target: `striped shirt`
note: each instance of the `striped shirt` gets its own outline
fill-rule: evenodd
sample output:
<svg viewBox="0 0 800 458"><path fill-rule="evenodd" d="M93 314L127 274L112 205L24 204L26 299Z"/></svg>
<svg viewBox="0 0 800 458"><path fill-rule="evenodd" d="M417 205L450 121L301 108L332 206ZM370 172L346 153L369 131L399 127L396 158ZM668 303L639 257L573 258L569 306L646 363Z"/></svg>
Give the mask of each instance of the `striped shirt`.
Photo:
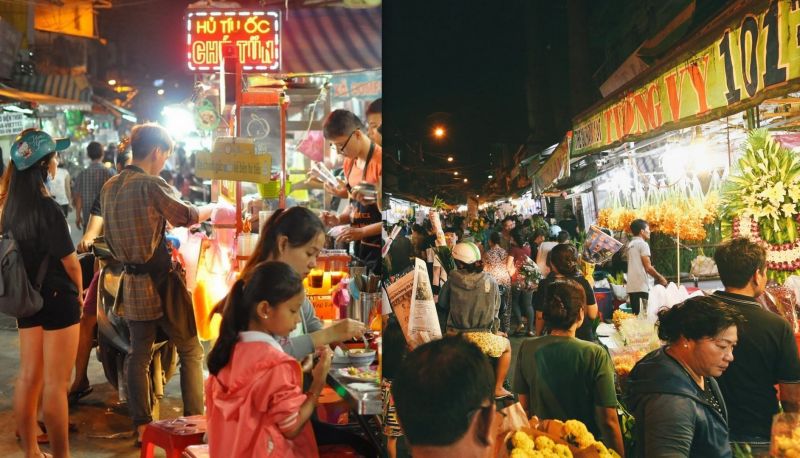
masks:
<svg viewBox="0 0 800 458"><path fill-rule="evenodd" d="M82 217L84 222L88 222L91 207L107 180L113 176L113 172L100 163L91 163L88 167L78 174L74 182L74 187L73 191L76 199L80 196L82 201Z"/></svg>
<svg viewBox="0 0 800 458"><path fill-rule="evenodd" d="M144 264L152 257L160 242L165 220L174 226L187 226L198 222L199 214L197 208L181 201L173 189L161 177L149 175L136 166L128 166L119 174L111 178L102 189L100 198L101 210L104 222L104 236L117 261L128 264ZM137 275L131 274L123 274L122 283L122 307L118 307L118 312L130 320L139 321L155 320L163 316L163 309L156 285L148 274Z"/></svg>

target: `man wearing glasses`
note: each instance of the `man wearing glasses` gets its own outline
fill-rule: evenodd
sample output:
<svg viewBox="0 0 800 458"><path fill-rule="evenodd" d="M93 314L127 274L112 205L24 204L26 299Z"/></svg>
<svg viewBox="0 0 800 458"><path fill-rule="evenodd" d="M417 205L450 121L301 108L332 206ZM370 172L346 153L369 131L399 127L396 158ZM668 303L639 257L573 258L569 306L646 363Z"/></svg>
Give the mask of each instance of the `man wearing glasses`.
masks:
<svg viewBox="0 0 800 458"><path fill-rule="evenodd" d="M381 233L382 215L378 206L377 195L380 191L382 168L382 149L368 137L367 130L360 119L348 110L334 110L326 119L323 125L323 132L326 139L335 145L339 153L345 157L344 162L345 185L334 193L350 196L350 204L341 214L323 213L323 220L326 225L332 226L350 223L350 226L342 232L337 241L344 242L356 241L355 255L374 273L379 273L381 258Z"/></svg>

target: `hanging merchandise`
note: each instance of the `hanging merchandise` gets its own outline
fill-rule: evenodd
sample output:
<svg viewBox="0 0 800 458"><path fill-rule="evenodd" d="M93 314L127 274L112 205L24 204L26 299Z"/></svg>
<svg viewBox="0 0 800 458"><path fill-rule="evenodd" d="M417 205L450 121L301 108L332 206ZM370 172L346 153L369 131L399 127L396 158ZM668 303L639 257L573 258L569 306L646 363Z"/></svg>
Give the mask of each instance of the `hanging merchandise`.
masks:
<svg viewBox="0 0 800 458"><path fill-rule="evenodd" d="M800 220L800 160L795 153L780 144L764 128L750 131L745 147L745 151L723 187L722 200L723 234L728 237L745 237L762 244L767 250L768 277L782 284L789 276L800 273L800 242L796 226Z"/></svg>
<svg viewBox="0 0 800 458"><path fill-rule="evenodd" d="M204 99L195 104L194 113L195 124L198 130L207 131L212 131L216 130L220 123L220 118L215 107L209 99Z"/></svg>

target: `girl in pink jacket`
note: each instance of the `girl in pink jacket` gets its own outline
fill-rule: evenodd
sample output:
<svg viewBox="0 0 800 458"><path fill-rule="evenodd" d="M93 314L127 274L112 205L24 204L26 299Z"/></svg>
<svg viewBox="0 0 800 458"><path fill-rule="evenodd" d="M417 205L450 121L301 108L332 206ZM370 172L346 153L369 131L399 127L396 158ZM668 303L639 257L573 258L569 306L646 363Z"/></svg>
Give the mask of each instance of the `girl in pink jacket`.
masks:
<svg viewBox="0 0 800 458"><path fill-rule="evenodd" d="M211 374L205 385L209 448L212 457L318 457L318 450L309 420L315 408L329 370L332 356L329 347L317 351L319 360L312 370L313 381L308 392L303 394L302 371L296 359L284 353L275 338L288 336L300 320L300 310L304 297L301 278L290 266L279 262L266 262L255 267L248 277L237 281L229 294L221 325L220 335L208 358L208 366Z"/></svg>

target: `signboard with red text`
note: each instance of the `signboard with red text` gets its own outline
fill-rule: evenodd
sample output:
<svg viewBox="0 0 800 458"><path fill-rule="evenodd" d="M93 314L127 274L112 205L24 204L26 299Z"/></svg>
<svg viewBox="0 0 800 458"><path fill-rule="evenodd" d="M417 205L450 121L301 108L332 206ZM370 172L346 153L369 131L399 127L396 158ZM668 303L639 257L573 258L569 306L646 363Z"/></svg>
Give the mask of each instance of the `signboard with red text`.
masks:
<svg viewBox="0 0 800 458"><path fill-rule="evenodd" d="M244 72L279 72L281 68L281 17L279 11L259 11L234 9L212 11L204 10L189 10L186 17L187 37L186 46L187 64L190 71L201 73L219 71L223 53L232 52L237 56Z"/></svg>

